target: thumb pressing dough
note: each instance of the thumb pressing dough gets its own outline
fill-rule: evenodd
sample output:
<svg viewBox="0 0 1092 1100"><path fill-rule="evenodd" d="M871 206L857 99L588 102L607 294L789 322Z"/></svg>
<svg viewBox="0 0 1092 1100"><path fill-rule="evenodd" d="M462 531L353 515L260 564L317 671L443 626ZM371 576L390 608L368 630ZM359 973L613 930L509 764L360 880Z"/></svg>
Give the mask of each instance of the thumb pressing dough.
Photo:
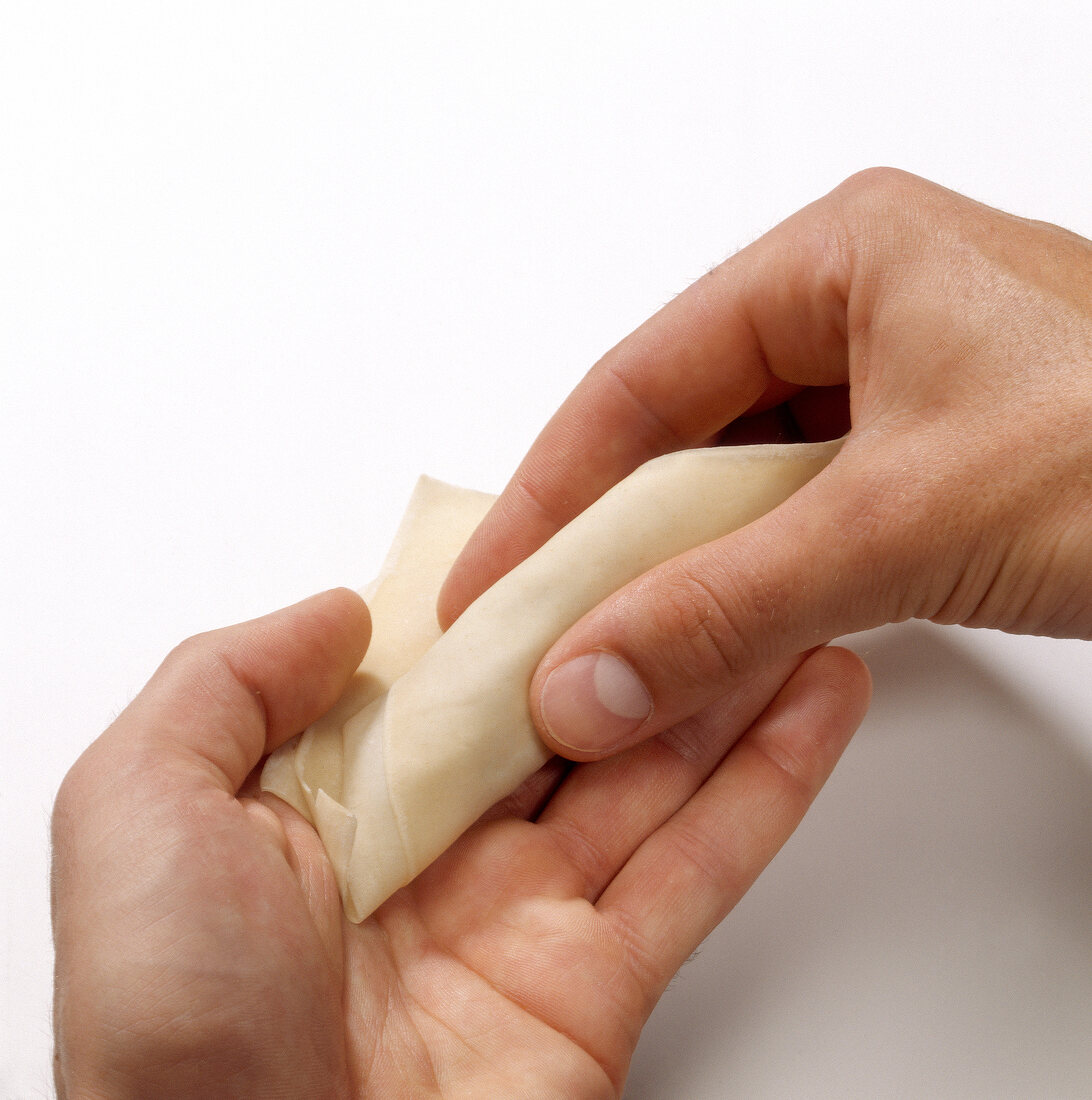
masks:
<svg viewBox="0 0 1092 1100"><path fill-rule="evenodd" d="M330 858L348 917L357 923L426 867L487 809L538 769L550 756L531 724L528 695L531 678L541 658L566 629L615 590L667 559L740 528L783 502L835 456L841 441L831 443L712 448L676 452L648 462L608 492L475 601L444 636L436 625L435 600L451 563L495 499L422 477L379 577L363 594L372 609L374 641L341 700L319 721L271 755L262 773L261 787L290 803L316 827Z"/></svg>

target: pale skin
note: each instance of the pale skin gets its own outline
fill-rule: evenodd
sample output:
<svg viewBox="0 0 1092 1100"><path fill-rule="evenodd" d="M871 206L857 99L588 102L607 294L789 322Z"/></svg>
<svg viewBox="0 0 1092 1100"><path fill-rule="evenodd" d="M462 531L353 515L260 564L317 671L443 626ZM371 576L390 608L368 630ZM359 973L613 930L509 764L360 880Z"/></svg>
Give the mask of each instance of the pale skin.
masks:
<svg viewBox="0 0 1092 1100"><path fill-rule="evenodd" d="M653 455L718 439L728 442L849 436L834 463L785 504L745 530L676 558L627 586L575 624L544 657L531 686L532 711L545 741L574 759L594 759L657 734L734 689L770 662L857 630L911 618L1063 637L1092 638L1092 243L1064 229L1007 215L903 172L874 169L854 177L703 277L598 362L551 420L453 569L439 600L440 620L449 624L479 592L635 467ZM632 672L617 718L586 693L587 676L566 675L568 660L602 652Z"/></svg>
<svg viewBox="0 0 1092 1100"><path fill-rule="evenodd" d="M578 622L547 655L531 686L531 705L546 741L584 764L548 767L360 927L344 921L326 858L311 828L276 798L254 799L253 773L264 755L328 708L367 646L368 614L356 596L337 590L270 617L186 642L65 778L54 813L57 1069L60 1096L619 1096L642 1023L678 967L739 898L793 831L867 707L868 673L848 651L815 647L851 630L911 617L1063 636L1092 637L1092 244L1064 230L1011 217L899 172L870 172L849 181L710 273L605 357L553 418L453 572L439 603L442 622L451 622L477 594L648 456L705 442L850 434L834 464L765 520L650 572ZM634 672L649 713L621 728L589 702L582 731L551 729L543 685L569 657L608 652Z"/></svg>
<svg viewBox="0 0 1092 1100"><path fill-rule="evenodd" d="M791 833L837 760L867 706L869 678L856 656L834 647L780 663L696 719L611 760L569 768L557 760L484 818L427 871L359 926L345 920L328 861L312 827L275 796L255 798L254 771L262 757L329 707L366 649L370 627L366 607L352 592L337 589L268 617L193 638L173 652L140 695L72 768L58 796L54 815L55 1075L61 1098L186 1097L618 1097L642 1025L672 975L743 894Z"/></svg>

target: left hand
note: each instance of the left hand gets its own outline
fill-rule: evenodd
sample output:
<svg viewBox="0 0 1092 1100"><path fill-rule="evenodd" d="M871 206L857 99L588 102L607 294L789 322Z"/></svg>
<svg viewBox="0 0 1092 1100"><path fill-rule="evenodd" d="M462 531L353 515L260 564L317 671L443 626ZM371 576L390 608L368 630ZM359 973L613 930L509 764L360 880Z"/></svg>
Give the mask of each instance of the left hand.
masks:
<svg viewBox="0 0 1092 1100"><path fill-rule="evenodd" d="M443 857L360 926L345 921L330 866L315 832L296 812L272 796L255 797L254 772L264 755L323 713L334 701L366 649L370 620L358 597L339 589L259 620L196 637L178 648L114 725L88 749L64 780L54 814L54 910L58 1092L61 1097L619 1096L641 1027L672 975L746 890L794 829L864 713L869 679L857 657L829 648L762 675L700 715L614 759L570 767L556 760L463 836Z"/></svg>

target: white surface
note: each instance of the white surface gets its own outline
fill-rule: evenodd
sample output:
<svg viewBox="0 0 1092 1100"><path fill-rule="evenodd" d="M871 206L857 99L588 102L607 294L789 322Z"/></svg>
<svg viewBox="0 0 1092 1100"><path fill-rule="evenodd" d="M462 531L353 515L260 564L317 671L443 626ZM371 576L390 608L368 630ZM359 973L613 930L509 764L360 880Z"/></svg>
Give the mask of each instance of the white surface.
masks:
<svg viewBox="0 0 1092 1100"><path fill-rule="evenodd" d="M53 792L70 762L186 633L258 613L330 584L364 582L375 569L417 472L496 491L555 405L599 354L712 264L860 167L891 162L1012 210L1091 233L1092 115L1087 57L1092 21L1086 3L921 4L624 4L74 3L8 0L0 14L0 588L5 708L0 1096L49 1095L49 968L46 823ZM910 625L863 638L878 674L877 707L795 842L669 992L637 1051L631 1097L1088 1095L1092 1023L1092 787L1088 648Z"/></svg>

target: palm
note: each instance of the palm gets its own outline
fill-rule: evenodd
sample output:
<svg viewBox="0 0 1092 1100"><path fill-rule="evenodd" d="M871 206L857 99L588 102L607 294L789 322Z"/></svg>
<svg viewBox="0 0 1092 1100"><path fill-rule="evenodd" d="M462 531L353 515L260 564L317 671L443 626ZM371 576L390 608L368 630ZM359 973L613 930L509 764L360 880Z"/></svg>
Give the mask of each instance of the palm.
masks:
<svg viewBox="0 0 1092 1100"><path fill-rule="evenodd" d="M337 1093L379 1095L617 1096L641 1025L656 996L638 978L624 938L586 898L594 886L552 826L505 815L480 824L414 882L359 926L346 921L334 887L332 870L310 826L275 799L266 799L279 819L275 850L288 838L290 859L271 862L265 888L279 918L263 937L255 937L253 918L243 922L247 935L229 951L233 958L280 956L279 1005L265 989L249 1003L236 1002L237 1013L265 1033L269 1020L307 1020L313 1064L306 1077L339 1066ZM323 946L307 950L301 945L300 902L307 907L309 932ZM256 838L240 834L240 845L253 852ZM249 882L244 905L253 909L254 882ZM299 1050L299 1032L281 1040ZM576 784L586 787L590 767Z"/></svg>
<svg viewBox="0 0 1092 1100"><path fill-rule="evenodd" d="M54 815L57 1068L58 1093L121 1096L616 1096L646 1015L677 968L738 899L792 831L864 711L868 678L852 655L829 649L809 657L778 691L792 664L771 670L705 713L622 755L567 771L556 761L464 835L445 855L359 926L345 920L329 862L312 827L271 794L256 800L245 780L263 754L328 707L358 662L363 648L359 604L336 595L198 640L170 660L114 726L76 764L59 793Z"/></svg>
<svg viewBox="0 0 1092 1100"><path fill-rule="evenodd" d="M581 894L579 870L537 824L511 819L478 826L448 856L361 926L344 924L347 1002L361 1006L346 1023L347 1044L356 1077L379 1095L412 1095L442 1086L445 1095L612 1096L619 1092L644 1009L640 988L627 969L624 945ZM606 998L600 983L607 981L618 987ZM381 1030L362 1026L383 1019Z"/></svg>
<svg viewBox="0 0 1092 1100"><path fill-rule="evenodd" d="M697 943L737 901L797 822L819 780L809 780L806 792L770 762L764 725L776 705L727 753L764 705L784 673L771 672L731 701L618 758L575 767L551 792L533 783L465 835L441 859L359 926L345 921L324 852L309 825L276 799L268 798L286 829L322 942L341 945L334 955L342 986L344 1062L351 1092L380 1095L523 1096L618 1096L641 1027L666 984ZM781 819L771 834L750 828L774 804ZM806 733L809 740L848 716L832 714ZM820 670L808 665L784 693ZM818 663L847 659L827 651ZM841 669L855 679L858 667Z"/></svg>

